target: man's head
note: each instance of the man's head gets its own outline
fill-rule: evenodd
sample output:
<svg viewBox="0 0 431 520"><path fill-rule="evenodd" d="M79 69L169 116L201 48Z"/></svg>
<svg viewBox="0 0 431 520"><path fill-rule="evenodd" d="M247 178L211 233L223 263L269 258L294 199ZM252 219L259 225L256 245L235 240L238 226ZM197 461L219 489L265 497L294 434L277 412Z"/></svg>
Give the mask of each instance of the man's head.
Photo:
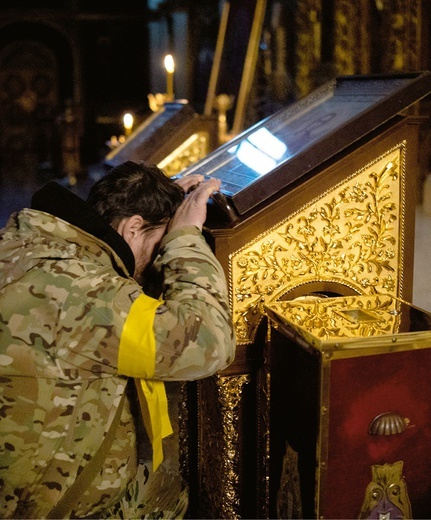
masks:
<svg viewBox="0 0 431 520"><path fill-rule="evenodd" d="M134 276L139 282L144 270L153 260L168 223L184 199L184 192L181 187L165 176L163 172L156 166L128 161L111 170L91 188L87 201L111 225L119 232L130 246L134 255L136 264Z"/></svg>

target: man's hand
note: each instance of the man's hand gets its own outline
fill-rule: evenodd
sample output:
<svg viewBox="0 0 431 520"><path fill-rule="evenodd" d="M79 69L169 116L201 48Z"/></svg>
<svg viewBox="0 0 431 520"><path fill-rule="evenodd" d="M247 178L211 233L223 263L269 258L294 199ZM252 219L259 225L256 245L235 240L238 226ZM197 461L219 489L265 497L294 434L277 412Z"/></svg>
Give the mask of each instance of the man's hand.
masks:
<svg viewBox="0 0 431 520"><path fill-rule="evenodd" d="M179 178L174 181L177 184L183 189L185 193L187 193L198 186L204 179L204 176L199 174L190 174Z"/></svg>
<svg viewBox="0 0 431 520"><path fill-rule="evenodd" d="M202 228L207 216L207 203L212 193L219 190L221 185L221 180L213 178L203 182L187 195L168 225L168 231L191 225L197 226L200 230ZM195 182L192 186L196 184Z"/></svg>

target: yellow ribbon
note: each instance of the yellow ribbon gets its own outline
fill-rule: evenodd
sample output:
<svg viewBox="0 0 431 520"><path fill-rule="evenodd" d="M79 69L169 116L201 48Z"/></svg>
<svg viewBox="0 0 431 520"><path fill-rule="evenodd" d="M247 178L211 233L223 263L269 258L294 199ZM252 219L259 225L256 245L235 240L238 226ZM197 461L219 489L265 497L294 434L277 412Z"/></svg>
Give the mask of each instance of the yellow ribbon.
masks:
<svg viewBox="0 0 431 520"><path fill-rule="evenodd" d="M155 471L163 460L163 452L162 439L173 432L168 413L168 406L165 388L163 382L154 380L156 348L153 326L156 309L162 302L141 294L133 303L124 325L120 340L118 363L118 369L120 374L135 378L136 386L144 423L153 449L153 470Z"/></svg>

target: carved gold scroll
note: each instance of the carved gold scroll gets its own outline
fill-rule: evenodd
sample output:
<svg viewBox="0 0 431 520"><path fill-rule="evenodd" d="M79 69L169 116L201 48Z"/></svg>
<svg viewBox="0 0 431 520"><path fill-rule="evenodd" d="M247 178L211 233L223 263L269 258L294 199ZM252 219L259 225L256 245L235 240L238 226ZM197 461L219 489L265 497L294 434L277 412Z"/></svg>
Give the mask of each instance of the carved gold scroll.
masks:
<svg viewBox="0 0 431 520"><path fill-rule="evenodd" d="M288 297L289 292L301 285L304 292L316 282L324 282L349 289L351 294L386 294L397 296L403 283L404 230L402 225L405 191L405 168L406 142L403 141L310 202L230 255L229 276L233 314L238 344L246 344L253 341L254 335L263 313L263 305Z"/></svg>

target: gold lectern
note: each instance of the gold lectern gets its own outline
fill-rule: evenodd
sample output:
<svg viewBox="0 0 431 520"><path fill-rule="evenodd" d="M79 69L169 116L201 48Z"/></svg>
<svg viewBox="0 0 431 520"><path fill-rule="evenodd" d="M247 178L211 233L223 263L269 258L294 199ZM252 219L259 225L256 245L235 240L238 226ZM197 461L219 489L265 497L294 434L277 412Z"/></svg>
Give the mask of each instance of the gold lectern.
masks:
<svg viewBox="0 0 431 520"><path fill-rule="evenodd" d="M412 301L413 258L419 119L407 115L405 110L431 91L431 73L424 73L341 77L324 85L303 99L255 125L186 170L184 174L197 173L222 179L221 195L209 203L205 234L228 277L231 305L238 345L236 360L224 373L187 385L187 397L180 409L180 448L182 469L191 486L191 516L197 518L268 518L269 477L268 442L270 424L267 412L268 373L262 360L266 331L265 306L306 295L343 296L383 294Z"/></svg>
<svg viewBox="0 0 431 520"><path fill-rule="evenodd" d="M144 161L158 165L170 178L198 161L217 148L219 144L217 121L215 117L198 115L187 101L165 102L162 107L147 118L141 124L122 144L108 153L104 160L104 165L108 168L114 167L127 160L138 161Z"/></svg>

